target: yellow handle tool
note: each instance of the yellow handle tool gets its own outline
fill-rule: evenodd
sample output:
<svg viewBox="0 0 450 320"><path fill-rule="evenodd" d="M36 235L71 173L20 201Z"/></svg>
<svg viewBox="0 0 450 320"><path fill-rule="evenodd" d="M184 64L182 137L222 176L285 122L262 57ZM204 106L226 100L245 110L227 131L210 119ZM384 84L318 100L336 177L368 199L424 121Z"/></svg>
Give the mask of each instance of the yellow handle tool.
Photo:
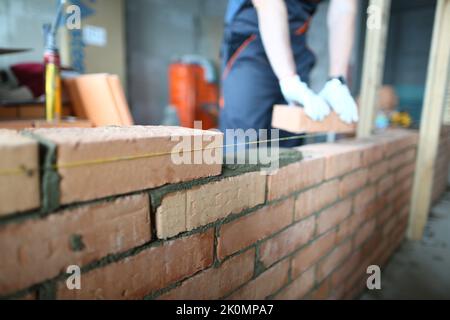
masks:
<svg viewBox="0 0 450 320"><path fill-rule="evenodd" d="M59 66L54 63L48 63L46 66L46 118L48 122L60 121L61 117L62 104L61 91L61 82Z"/></svg>

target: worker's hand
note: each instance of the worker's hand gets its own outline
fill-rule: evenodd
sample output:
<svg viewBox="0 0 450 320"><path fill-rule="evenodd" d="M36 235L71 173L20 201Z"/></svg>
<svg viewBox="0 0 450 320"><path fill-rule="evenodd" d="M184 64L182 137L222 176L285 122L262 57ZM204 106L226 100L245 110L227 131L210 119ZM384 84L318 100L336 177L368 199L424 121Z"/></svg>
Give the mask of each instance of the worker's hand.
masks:
<svg viewBox="0 0 450 320"><path fill-rule="evenodd" d="M346 85L342 83L339 79L332 79L327 82L323 90L319 94L332 108L339 116L341 120L347 123L357 122L359 119L357 106L355 101L351 95L350 91Z"/></svg>
<svg viewBox="0 0 450 320"><path fill-rule="evenodd" d="M280 85L282 93L286 101L290 104L294 104L303 105L306 115L310 117L313 121L323 121L325 117L329 115L330 111L329 107L323 99L317 95L308 87L306 83L302 82L299 76L298 75L291 77L287 78L280 81Z"/></svg>

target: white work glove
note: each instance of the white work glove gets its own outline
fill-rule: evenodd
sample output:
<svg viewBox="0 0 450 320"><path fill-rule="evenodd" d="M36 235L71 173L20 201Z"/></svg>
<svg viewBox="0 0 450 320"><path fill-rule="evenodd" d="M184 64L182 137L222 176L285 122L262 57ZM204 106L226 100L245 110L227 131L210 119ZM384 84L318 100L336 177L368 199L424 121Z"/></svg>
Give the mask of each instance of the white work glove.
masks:
<svg viewBox="0 0 450 320"><path fill-rule="evenodd" d="M286 101L291 105L296 104L303 106L306 114L308 116L315 121L323 121L329 114L331 110L324 100L313 92L308 86L307 84L301 81L300 77L298 75L283 79L280 81L280 85L282 93Z"/></svg>
<svg viewBox="0 0 450 320"><path fill-rule="evenodd" d="M357 106L355 101L351 95L350 91L346 85L342 83L339 79L336 78L328 81L323 89L319 94L331 107L339 116L341 120L347 123L357 122L359 119Z"/></svg>

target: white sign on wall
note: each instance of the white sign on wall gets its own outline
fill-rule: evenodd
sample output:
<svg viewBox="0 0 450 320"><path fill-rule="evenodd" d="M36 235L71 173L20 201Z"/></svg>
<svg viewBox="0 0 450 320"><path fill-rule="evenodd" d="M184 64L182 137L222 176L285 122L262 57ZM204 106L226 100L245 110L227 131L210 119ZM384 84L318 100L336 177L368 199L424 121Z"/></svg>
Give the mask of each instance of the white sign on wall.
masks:
<svg viewBox="0 0 450 320"><path fill-rule="evenodd" d="M101 27L88 25L83 26L83 41L85 45L90 46L105 47L107 44L107 33L106 29Z"/></svg>

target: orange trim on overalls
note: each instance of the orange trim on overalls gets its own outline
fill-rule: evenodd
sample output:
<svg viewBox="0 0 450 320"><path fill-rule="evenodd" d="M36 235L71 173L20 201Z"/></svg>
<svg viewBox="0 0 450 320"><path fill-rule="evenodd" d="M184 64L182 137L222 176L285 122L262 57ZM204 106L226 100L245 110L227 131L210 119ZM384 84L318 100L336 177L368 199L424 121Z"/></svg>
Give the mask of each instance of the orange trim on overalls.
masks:
<svg viewBox="0 0 450 320"><path fill-rule="evenodd" d="M239 56L248 46L248 45L256 39L256 35L253 34L243 42L231 57L226 66L222 76L222 80L224 80L228 75L231 70L232 67Z"/></svg>
<svg viewBox="0 0 450 320"><path fill-rule="evenodd" d="M225 80L232 68L235 62L240 55L248 46L252 42L256 39L256 35L253 34L242 43L236 51L231 57L229 61L227 63L222 75L222 81ZM221 89L221 94L219 100L219 106L222 110L224 107L225 103L222 91Z"/></svg>
<svg viewBox="0 0 450 320"><path fill-rule="evenodd" d="M309 28L311 20L311 16L307 21L294 32L294 34L298 36L299 35L301 35L305 33Z"/></svg>
<svg viewBox="0 0 450 320"><path fill-rule="evenodd" d="M256 39L256 35L252 35L243 42L232 56L226 65L225 69L222 75L222 82L226 78L231 70L235 62L240 55L248 46L252 42ZM311 20L311 16L307 21L294 32L295 35L301 35L305 33L308 29L310 25ZM219 100L219 104L220 108L224 108L225 102L222 93Z"/></svg>

